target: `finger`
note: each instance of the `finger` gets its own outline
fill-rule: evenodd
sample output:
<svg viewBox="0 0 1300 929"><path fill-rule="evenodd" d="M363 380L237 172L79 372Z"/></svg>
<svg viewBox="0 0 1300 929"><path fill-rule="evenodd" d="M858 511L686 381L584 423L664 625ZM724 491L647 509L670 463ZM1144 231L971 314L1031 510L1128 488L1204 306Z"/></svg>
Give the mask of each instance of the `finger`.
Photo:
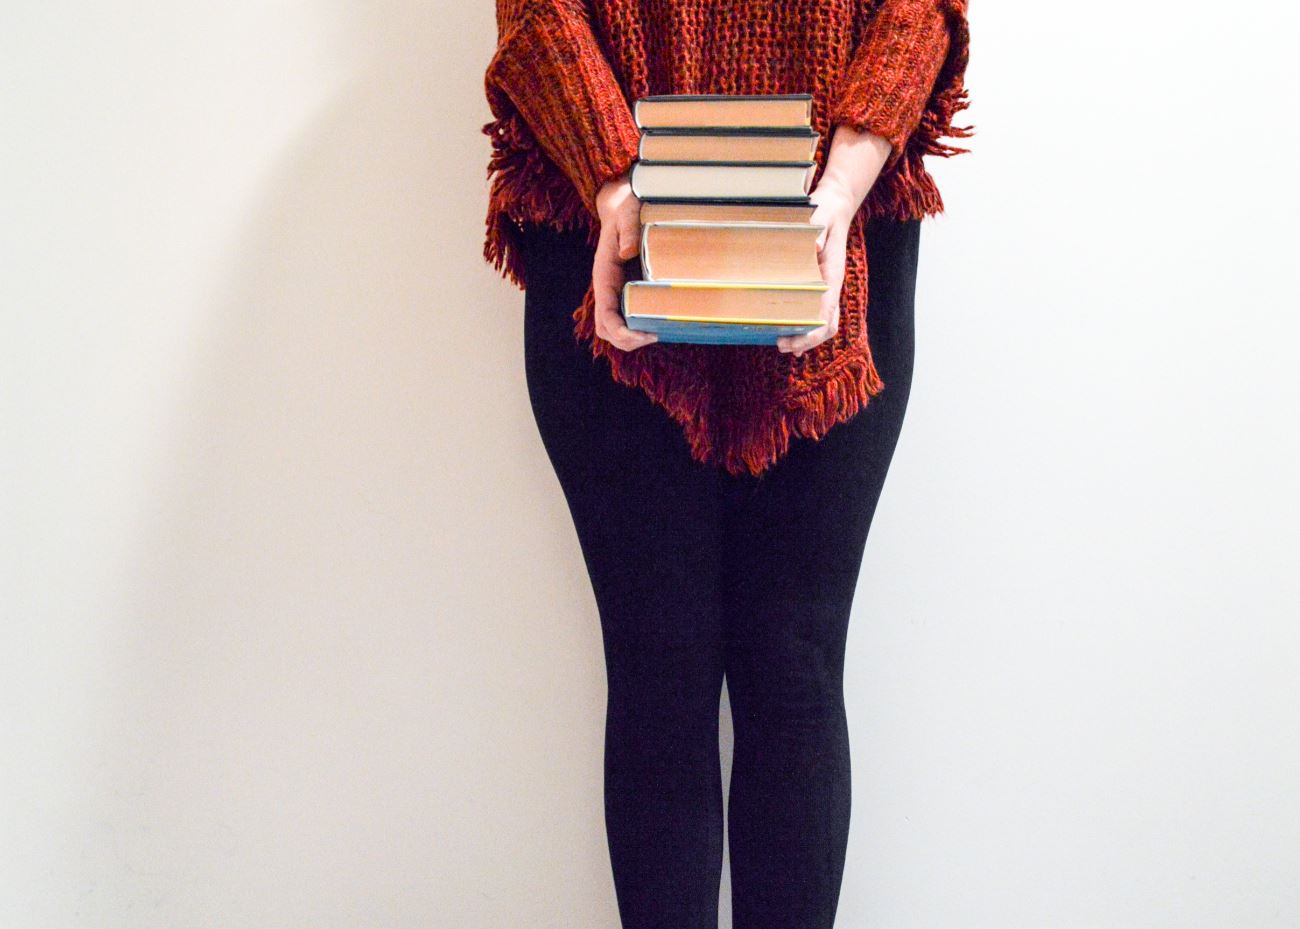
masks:
<svg viewBox="0 0 1300 929"><path fill-rule="evenodd" d="M822 335L823 339L833 338L837 334L840 315L840 299L842 287L837 282L823 294L823 318L827 320L826 330Z"/></svg>
<svg viewBox="0 0 1300 929"><path fill-rule="evenodd" d="M819 266L825 279L829 282L831 274L837 272L842 272L847 254L847 243L841 235L830 235L828 230L824 247L819 251L818 258Z"/></svg>
<svg viewBox="0 0 1300 929"><path fill-rule="evenodd" d="M777 341L778 349L783 352L792 353L797 356L821 343L827 336L828 325L824 324L817 328L795 336L780 336Z"/></svg>
<svg viewBox="0 0 1300 929"><path fill-rule="evenodd" d="M633 330L626 326L626 322L621 313L612 310L604 318L605 339L625 351L633 350L658 341L658 334Z"/></svg>
<svg viewBox="0 0 1300 929"><path fill-rule="evenodd" d="M611 307L617 308L623 279L623 265L615 260L611 260L610 254L614 247L617 233L611 225L603 224L600 230L592 267L592 285L596 314L598 323L607 315Z"/></svg>
<svg viewBox="0 0 1300 929"><path fill-rule="evenodd" d="M598 336L624 350L632 350L659 340L657 334L634 331L627 327L621 312L621 293L625 280L624 265L616 260L611 260L610 255L617 235L612 226L603 226L598 241L593 269L593 293L595 300L595 328Z"/></svg>
<svg viewBox="0 0 1300 929"><path fill-rule="evenodd" d="M603 330L602 337L619 347L626 350L653 343L658 340L658 336L653 333L633 330L628 327L625 320L620 312L606 307L598 311L600 328Z"/></svg>
<svg viewBox="0 0 1300 929"><path fill-rule="evenodd" d="M617 256L620 260L626 261L639 255L641 226L638 213L631 210L624 210L619 213L617 220L618 242Z"/></svg>
<svg viewBox="0 0 1300 929"><path fill-rule="evenodd" d="M612 344L624 351L629 352L639 349L658 341L657 334L638 332L629 330L629 337L616 337L612 340ZM643 336L647 338L636 338Z"/></svg>
<svg viewBox="0 0 1300 929"><path fill-rule="evenodd" d="M842 288L838 285L833 285L823 292L820 307L821 316L826 322L814 329L796 336L783 336L778 338L777 345L780 350L798 355L835 336L838 330L840 293Z"/></svg>
<svg viewBox="0 0 1300 929"><path fill-rule="evenodd" d="M828 224L819 236L818 266L827 288L822 294L820 305L820 316L825 321L821 326L800 335L778 337L776 344L779 350L799 355L835 335L838 328L838 314L839 296L842 285L845 259L840 234Z"/></svg>

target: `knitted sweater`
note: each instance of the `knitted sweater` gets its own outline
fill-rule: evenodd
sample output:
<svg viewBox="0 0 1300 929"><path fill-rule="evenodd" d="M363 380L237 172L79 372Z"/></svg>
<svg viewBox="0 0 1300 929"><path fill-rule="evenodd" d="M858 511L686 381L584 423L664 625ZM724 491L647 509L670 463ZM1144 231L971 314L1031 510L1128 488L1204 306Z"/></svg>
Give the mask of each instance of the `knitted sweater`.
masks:
<svg viewBox="0 0 1300 929"><path fill-rule="evenodd" d="M797 357L771 346L656 343L626 352L594 334L592 288L573 311L575 339L589 343L593 359L604 356L616 381L641 390L682 426L694 459L737 473L761 474L787 452L793 435L818 439L885 388L872 359L867 334L868 266L863 225L871 216L916 219L943 211L942 198L922 159L966 151L941 140L971 135L971 127L953 127L952 116L967 106L964 74L968 57L967 0L658 0L496 0L498 46L485 71L485 90L493 119L481 128L492 141L484 258L517 286L527 288L519 251L521 223L540 222L557 229L582 229L593 247L600 229L594 200L602 184L627 172L637 157L639 134L629 103L643 95L669 93L812 93L812 126L819 133L814 184L820 179L836 124L870 131L892 142L892 154L850 225L838 333Z"/></svg>

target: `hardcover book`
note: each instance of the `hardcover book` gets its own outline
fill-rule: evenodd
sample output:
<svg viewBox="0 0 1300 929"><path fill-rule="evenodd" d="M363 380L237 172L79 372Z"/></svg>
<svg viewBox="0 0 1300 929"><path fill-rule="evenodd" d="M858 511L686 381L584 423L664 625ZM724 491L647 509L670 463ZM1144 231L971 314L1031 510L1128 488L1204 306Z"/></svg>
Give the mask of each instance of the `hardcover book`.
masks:
<svg viewBox="0 0 1300 929"><path fill-rule="evenodd" d="M638 128L672 127L705 127L726 128L749 127L802 127L811 125L812 97L810 93L786 94L665 94L644 96L634 102L632 114Z"/></svg>
<svg viewBox="0 0 1300 929"><path fill-rule="evenodd" d="M640 199L667 197L676 198L747 199L754 198L804 200L810 191L816 167L815 162L782 162L736 161L705 163L686 161L635 161L629 174L632 192Z"/></svg>
<svg viewBox="0 0 1300 929"><path fill-rule="evenodd" d="M801 334L823 325L820 306L828 286L822 278L815 243L824 226L810 222L816 206L810 200L818 135L811 127L811 94L736 95L680 94L648 96L635 101L634 115L641 130L639 156L631 168L631 189L640 201L641 236L637 272L629 275L621 291L620 306L629 329L656 333L661 341L732 345L773 344L779 336Z"/></svg>
<svg viewBox="0 0 1300 929"><path fill-rule="evenodd" d="M726 200L714 198L656 198L641 202L639 216L640 224L666 220L687 220L721 222L751 221L755 222L806 223L811 220L815 206L810 200L765 200L757 198L742 200Z"/></svg>
<svg viewBox="0 0 1300 929"><path fill-rule="evenodd" d="M720 129L708 127L665 127L642 130L639 141L638 158L647 161L687 161L701 163L737 161L780 162L812 162L821 135L810 127L795 128L775 127L737 127L733 129Z"/></svg>
<svg viewBox="0 0 1300 929"><path fill-rule="evenodd" d="M823 284L816 253L816 238L825 227L821 224L779 222L706 222L682 220L664 220L642 225L640 257L644 278L648 280L711 280L737 282L758 281L778 283Z"/></svg>
<svg viewBox="0 0 1300 929"><path fill-rule="evenodd" d="M656 332L663 342L699 342L717 344L770 344L779 336L800 334L823 324L817 313L826 284L753 284L719 281L659 281L639 280L626 283L622 291L623 311L630 330Z"/></svg>

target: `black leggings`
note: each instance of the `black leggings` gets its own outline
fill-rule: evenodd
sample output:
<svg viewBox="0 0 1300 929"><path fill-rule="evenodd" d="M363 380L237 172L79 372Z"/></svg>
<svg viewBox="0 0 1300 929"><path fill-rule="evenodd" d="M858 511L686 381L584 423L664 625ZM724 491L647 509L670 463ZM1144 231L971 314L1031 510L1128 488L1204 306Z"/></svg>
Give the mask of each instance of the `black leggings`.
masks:
<svg viewBox="0 0 1300 929"><path fill-rule="evenodd" d="M787 455L761 476L737 476L692 460L681 428L640 390L612 381L607 362L573 339L571 314L590 282L593 253L581 234L529 225L525 239L525 365L529 396L540 436L567 500L598 606L608 683L604 749L605 825L619 911L624 929L716 929L723 848L723 792L718 737L720 692L726 676L735 740L727 812L734 929L831 929L839 897L850 819L850 750L842 686L846 633L868 530L904 418L913 364L913 303L920 223L872 220L866 229L870 275L868 325L871 347L886 388L857 414L816 441L796 436Z"/></svg>

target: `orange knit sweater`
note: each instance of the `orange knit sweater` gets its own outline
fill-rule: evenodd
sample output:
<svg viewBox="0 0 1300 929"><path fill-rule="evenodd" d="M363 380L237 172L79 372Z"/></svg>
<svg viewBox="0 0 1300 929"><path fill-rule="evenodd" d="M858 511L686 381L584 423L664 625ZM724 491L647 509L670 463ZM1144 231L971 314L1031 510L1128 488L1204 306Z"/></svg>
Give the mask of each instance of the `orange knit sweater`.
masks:
<svg viewBox="0 0 1300 929"><path fill-rule="evenodd" d="M573 312L575 338L589 342L593 357L606 357L614 380L644 391L682 426L695 459L738 473L760 474L787 452L792 435L820 438L834 425L849 418L885 387L870 356L866 315L868 279L863 224L871 216L917 219L943 211L942 198L922 159L967 151L941 141L971 135L971 127L954 127L952 117L967 106L964 74L968 58L967 0L659 0L496 0L498 46L485 72L485 90L493 119L481 128L492 139L484 258L520 288L527 285L518 249L522 222L541 222L557 229L583 229L593 247L600 232L594 198L604 182L628 171L637 156L639 133L629 103L644 95L670 93L812 93L814 129L819 132L814 183L821 177L835 124L871 131L891 141L893 152L850 226L838 333L799 357L765 346L656 343L626 353L594 334L592 289Z"/></svg>

